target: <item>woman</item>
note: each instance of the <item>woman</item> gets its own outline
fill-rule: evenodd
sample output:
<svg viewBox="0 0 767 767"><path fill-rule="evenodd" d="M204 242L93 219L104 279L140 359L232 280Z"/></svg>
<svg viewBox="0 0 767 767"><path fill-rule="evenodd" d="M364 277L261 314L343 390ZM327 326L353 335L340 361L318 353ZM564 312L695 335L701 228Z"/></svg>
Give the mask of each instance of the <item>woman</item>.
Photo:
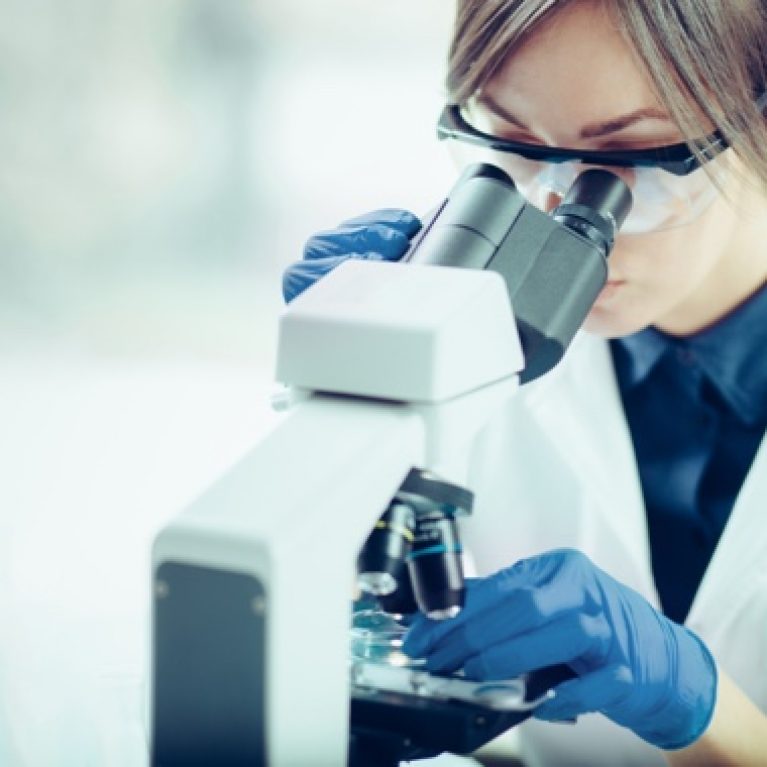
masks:
<svg viewBox="0 0 767 767"><path fill-rule="evenodd" d="M579 720L573 728L533 720L518 728L529 764L764 764L767 757L767 555L767 455L759 449L767 422L767 151L764 99L767 10L758 0L707 4L691 0L459 0L448 78L450 109L443 115L442 132L468 144L490 134L504 140L490 152L491 160L507 168L531 202L549 209L584 164L554 162L561 147L587 152L588 165L606 166L628 180L636 204L609 260L609 280L567 356L549 376L525 388L477 442L472 485L480 505L465 535L483 578L472 584L463 614L442 624L416 620L405 647L439 672L459 669L478 679L502 678L558 662L568 663L577 675L536 711L536 719ZM303 261L286 271L285 294L290 299L346 257L399 259L420 223L405 211L381 211L311 239ZM686 160L679 154L679 143L689 146Z"/></svg>

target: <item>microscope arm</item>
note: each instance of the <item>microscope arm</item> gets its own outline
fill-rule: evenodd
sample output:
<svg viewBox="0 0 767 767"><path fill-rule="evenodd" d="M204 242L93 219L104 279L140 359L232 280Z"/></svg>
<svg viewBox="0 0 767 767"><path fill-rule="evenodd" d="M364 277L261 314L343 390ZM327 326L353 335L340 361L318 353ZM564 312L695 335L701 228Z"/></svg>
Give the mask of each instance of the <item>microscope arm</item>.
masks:
<svg viewBox="0 0 767 767"><path fill-rule="evenodd" d="M155 596L153 650L152 764L158 767L232 767L242 765L344 764L348 745L348 634L350 589L354 578L354 558L374 521L412 465L418 465L423 455L424 433L422 419L405 405L314 395L294 408L279 426L157 537L153 550Z"/></svg>
<svg viewBox="0 0 767 767"><path fill-rule="evenodd" d="M349 609L356 557L367 535L413 466L437 472L452 481L463 481L465 458L473 437L496 407L514 393L523 360L505 284L499 275L487 272L369 262L347 262L291 304L281 321L277 376L308 392L333 391L337 394L312 393L218 482L158 534L153 551L154 602L151 734L153 767L293 767L305 764L337 767L346 763L349 735Z"/></svg>
<svg viewBox="0 0 767 767"><path fill-rule="evenodd" d="M474 436L519 384L544 374L560 359L604 283L615 233L631 207L630 191L616 176L596 169L583 172L551 217L527 205L508 176L492 165L470 167L408 257L409 265L348 260L292 302L281 319L276 378L311 395L287 419L199 500L165 527L156 539L153 555L152 767L294 767L306 764L337 767L346 763L349 728L348 628L349 593L359 549L413 466L457 486L465 483L467 458ZM427 540L418 562L449 551Z"/></svg>

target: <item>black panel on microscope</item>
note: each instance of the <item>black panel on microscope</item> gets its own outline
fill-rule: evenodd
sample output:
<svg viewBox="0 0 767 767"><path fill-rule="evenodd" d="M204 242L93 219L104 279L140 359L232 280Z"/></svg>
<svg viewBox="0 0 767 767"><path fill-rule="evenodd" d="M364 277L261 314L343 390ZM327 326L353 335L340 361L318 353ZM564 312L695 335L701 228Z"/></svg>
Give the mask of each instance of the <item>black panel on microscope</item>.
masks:
<svg viewBox="0 0 767 767"><path fill-rule="evenodd" d="M251 575L169 562L158 567L155 579L152 750L151 767L266 767L264 665L266 629L266 600L263 585Z"/></svg>

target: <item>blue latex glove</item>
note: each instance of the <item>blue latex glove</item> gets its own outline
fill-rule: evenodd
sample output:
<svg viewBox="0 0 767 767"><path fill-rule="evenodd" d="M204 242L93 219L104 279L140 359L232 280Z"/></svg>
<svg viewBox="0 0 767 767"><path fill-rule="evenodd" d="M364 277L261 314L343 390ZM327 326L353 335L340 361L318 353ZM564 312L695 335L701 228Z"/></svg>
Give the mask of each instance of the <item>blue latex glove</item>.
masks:
<svg viewBox="0 0 767 767"><path fill-rule="evenodd" d="M422 224L417 217L405 210L395 209L383 209L348 220L335 229L315 234L305 245L303 259L286 268L283 278L283 293L285 301L289 302L327 273L349 258L394 261L399 260L409 248L410 238L420 230Z"/></svg>
<svg viewBox="0 0 767 767"><path fill-rule="evenodd" d="M487 578L469 581L465 608L455 619L437 623L419 615L406 637L404 651L414 657L427 657L427 669L440 674L462 669L469 678L485 681L509 678L548 666L565 662L578 676L555 687L555 696L534 711L536 718L551 720L571 719L582 713L598 711L657 747L668 749L682 748L696 740L710 723L716 697L717 673L713 658L703 642L690 631L661 615L639 594L613 579L577 550L556 550L518 563Z"/></svg>

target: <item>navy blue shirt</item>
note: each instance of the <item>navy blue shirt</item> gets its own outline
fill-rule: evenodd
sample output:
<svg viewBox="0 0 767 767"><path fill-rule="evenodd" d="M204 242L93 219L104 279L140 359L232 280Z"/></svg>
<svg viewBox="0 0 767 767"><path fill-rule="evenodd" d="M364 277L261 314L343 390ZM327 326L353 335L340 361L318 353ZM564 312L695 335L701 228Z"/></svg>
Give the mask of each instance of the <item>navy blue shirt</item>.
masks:
<svg viewBox="0 0 767 767"><path fill-rule="evenodd" d="M654 578L664 612L674 620L683 623L767 427L767 285L723 319L694 335L676 338L652 328L611 342L614 365L633 441L646 507Z"/></svg>

